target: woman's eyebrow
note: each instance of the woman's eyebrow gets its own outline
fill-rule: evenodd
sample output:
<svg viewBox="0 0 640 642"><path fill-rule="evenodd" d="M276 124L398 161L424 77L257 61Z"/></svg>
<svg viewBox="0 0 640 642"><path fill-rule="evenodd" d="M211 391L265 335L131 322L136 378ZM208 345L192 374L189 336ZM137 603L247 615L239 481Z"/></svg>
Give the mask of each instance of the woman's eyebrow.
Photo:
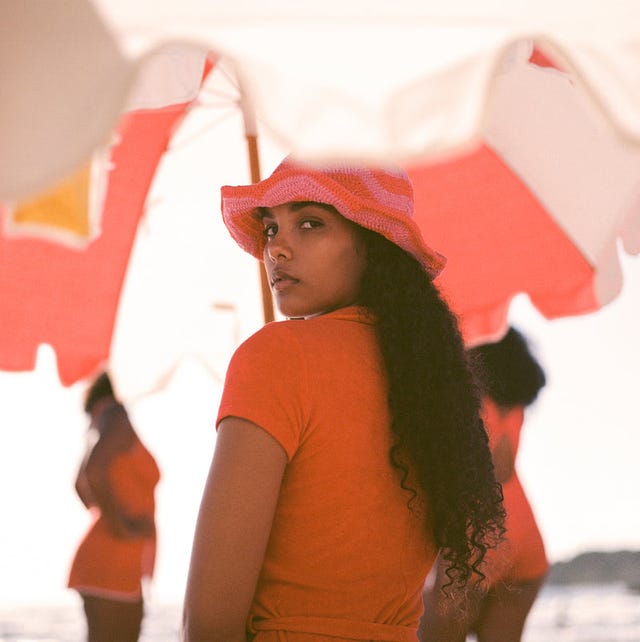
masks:
<svg viewBox="0 0 640 642"><path fill-rule="evenodd" d="M335 211L334 207L328 204L314 201L294 201L289 204L292 212L296 212L309 206L317 207L329 211ZM256 220L261 221L265 218L272 218L273 216L270 207L260 206L255 209L254 217Z"/></svg>
<svg viewBox="0 0 640 642"><path fill-rule="evenodd" d="M297 202L292 202L290 206L292 211L297 211L306 207L311 206L321 208L328 211L334 211L335 209L333 206L325 203L314 201L301 201Z"/></svg>
<svg viewBox="0 0 640 642"><path fill-rule="evenodd" d="M256 208L253 216L257 221L261 221L265 218L271 218L272 216L270 209L263 206L261 206Z"/></svg>

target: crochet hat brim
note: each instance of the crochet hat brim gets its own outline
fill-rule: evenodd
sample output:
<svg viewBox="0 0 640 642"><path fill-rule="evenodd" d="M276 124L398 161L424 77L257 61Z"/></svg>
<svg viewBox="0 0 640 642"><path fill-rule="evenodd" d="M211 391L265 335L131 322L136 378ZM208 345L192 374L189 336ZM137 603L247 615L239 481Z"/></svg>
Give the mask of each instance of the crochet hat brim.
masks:
<svg viewBox="0 0 640 642"><path fill-rule="evenodd" d="M377 232L406 251L419 261L433 278L445 267L446 258L425 244L419 228L409 216L385 205L374 198L366 198L349 190L337 180L330 177L332 173L301 166L280 167L272 175L260 182L244 186L224 186L221 191L223 220L231 235L241 248L258 259L263 260L264 239L263 226L257 215L257 208L262 207L268 208L290 202L311 201L331 205L344 217L365 228Z"/></svg>

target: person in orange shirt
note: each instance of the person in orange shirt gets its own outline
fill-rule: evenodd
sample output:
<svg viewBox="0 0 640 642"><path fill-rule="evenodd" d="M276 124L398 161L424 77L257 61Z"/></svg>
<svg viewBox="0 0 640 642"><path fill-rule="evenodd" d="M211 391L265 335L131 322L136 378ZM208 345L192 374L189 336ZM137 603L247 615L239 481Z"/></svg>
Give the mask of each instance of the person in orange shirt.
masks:
<svg viewBox="0 0 640 642"><path fill-rule="evenodd" d="M427 246L413 220L413 186L403 170L339 164L316 169L285 158L271 176L256 185L222 188L222 215L231 234L241 248L263 261L277 306L286 320L268 324L240 346L229 364L217 420L217 442L197 521L184 606L183 634L185 642L365 640L416 642L425 576L441 548L459 585L475 580L475 568L502 533L503 508L476 396L456 321L432 282L444 265L444 258Z"/></svg>
<svg viewBox="0 0 640 642"><path fill-rule="evenodd" d="M87 389L84 408L91 418L90 436L94 440L81 464L76 481L76 490L81 500L91 513L92 523L77 550L70 569L68 586L78 591L82 598L87 622L87 642L136 642L139 638L143 613L142 577L151 577L155 560L156 532L154 518L155 509L154 490L160 476L156 462L137 435L124 408L116 399L107 373L102 372Z"/></svg>
<svg viewBox="0 0 640 642"><path fill-rule="evenodd" d="M506 514L506 535L499 547L488 554L481 569L487 577L486 589L465 591L447 599L442 590L446 565L440 562L425 592L425 611L421 631L421 642L463 642L468 631L475 631L479 642L519 642L530 610L544 581L549 566L542 538L533 513L517 474L515 464L526 407L534 402L546 381L544 371L531 353L524 337L514 328L509 328L504 337L499 341L478 346L469 350L469 356L483 399L483 419L488 432L497 479L502 484Z"/></svg>

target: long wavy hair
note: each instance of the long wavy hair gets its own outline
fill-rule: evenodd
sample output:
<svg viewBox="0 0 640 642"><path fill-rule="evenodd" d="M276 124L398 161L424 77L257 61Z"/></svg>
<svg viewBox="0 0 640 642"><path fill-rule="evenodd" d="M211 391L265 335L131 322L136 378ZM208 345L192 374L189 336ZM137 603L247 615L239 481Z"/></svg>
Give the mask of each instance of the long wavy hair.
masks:
<svg viewBox="0 0 640 642"><path fill-rule="evenodd" d="M483 578L480 565L488 549L498 543L504 532L504 513L501 488L496 481L486 433L480 417L480 400L471 375L457 321L430 278L418 261L397 246L375 232L363 229L367 258L359 302L372 312L376 320L377 334L389 381L389 397L394 443L390 451L391 464L398 470L402 487L411 491L410 507L417 494L425 496L427 509L425 517L429 529L448 564L449 584L463 585L473 576L479 580Z"/></svg>

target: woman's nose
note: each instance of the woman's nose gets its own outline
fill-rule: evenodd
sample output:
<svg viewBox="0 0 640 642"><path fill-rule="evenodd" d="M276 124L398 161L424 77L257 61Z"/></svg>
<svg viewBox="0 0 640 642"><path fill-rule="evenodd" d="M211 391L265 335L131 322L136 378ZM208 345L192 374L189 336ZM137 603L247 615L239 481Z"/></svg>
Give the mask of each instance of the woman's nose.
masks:
<svg viewBox="0 0 640 642"><path fill-rule="evenodd" d="M270 261L277 262L290 259L292 255L291 245L283 232L278 231L278 233L267 242L267 251Z"/></svg>

